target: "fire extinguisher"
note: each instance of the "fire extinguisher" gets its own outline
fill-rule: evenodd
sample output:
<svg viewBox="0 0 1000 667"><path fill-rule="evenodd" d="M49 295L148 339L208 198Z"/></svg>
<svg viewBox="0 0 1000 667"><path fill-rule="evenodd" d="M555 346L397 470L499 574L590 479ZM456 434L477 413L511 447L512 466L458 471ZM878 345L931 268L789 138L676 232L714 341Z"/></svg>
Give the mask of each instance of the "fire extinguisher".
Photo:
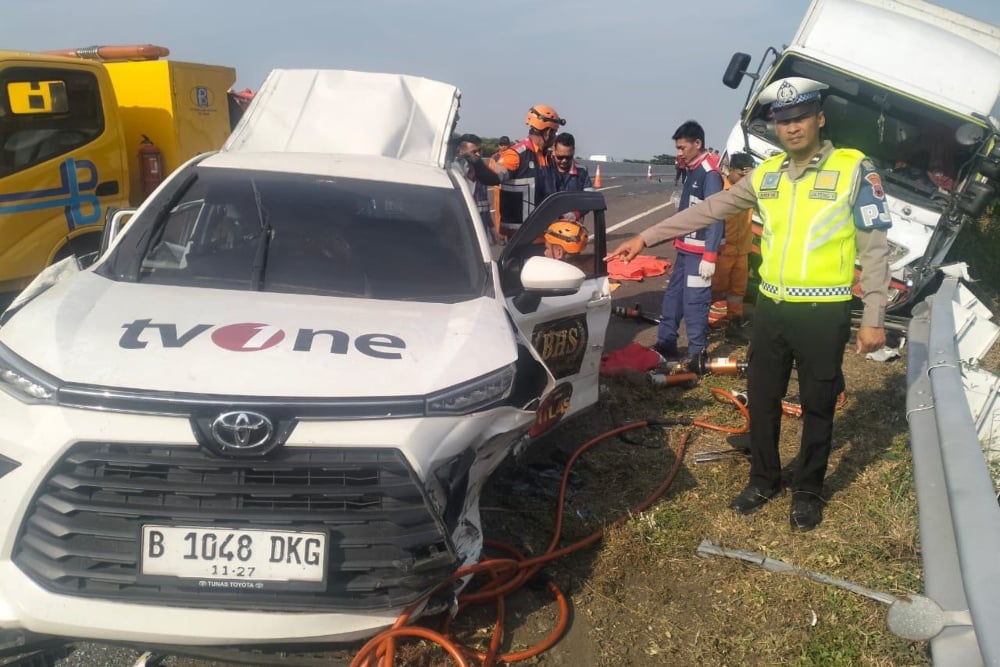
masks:
<svg viewBox="0 0 1000 667"><path fill-rule="evenodd" d="M146 135L142 135L142 140L139 147L138 153L140 168L140 175L143 187L143 198L148 197L165 178L162 152Z"/></svg>

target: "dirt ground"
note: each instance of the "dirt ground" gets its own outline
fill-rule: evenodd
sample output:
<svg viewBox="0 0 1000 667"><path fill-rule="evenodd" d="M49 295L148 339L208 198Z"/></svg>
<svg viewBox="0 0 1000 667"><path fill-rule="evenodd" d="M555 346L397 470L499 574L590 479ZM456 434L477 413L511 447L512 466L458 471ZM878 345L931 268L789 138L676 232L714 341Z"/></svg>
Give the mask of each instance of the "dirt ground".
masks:
<svg viewBox="0 0 1000 667"><path fill-rule="evenodd" d="M737 516L726 504L745 485L748 465L741 455L696 464L696 453L728 448L724 434L696 428L678 478L658 502L595 545L550 565L545 572L572 598L572 624L564 639L535 663L546 665L929 665L925 646L894 638L884 625L884 604L800 577L770 573L755 565L722 557L702 558L695 553L703 539L737 550L759 553L811 570L898 595L921 590L915 500L910 473L905 404L905 358L886 363L869 361L851 351L846 355L847 401L838 417L827 485L828 504L823 525L808 534L791 533L788 524L788 493L749 517ZM688 415L735 426L740 423L736 410L713 401L709 387L742 388L742 379L706 377L696 389L655 388L640 380L608 379L598 408L533 447L525 467L509 460L482 501L486 534L533 554L545 548L551 538L558 474L574 447L618 425L650 418ZM571 476L562 545L577 540L626 513L659 484L675 457L683 429L632 431L627 440L612 437L583 456ZM546 592L523 591L508 616L509 645L519 649L545 637L556 621L555 608ZM801 431L797 419L785 418L781 449L784 461L794 457ZM745 348L716 339L715 353L741 355Z"/></svg>

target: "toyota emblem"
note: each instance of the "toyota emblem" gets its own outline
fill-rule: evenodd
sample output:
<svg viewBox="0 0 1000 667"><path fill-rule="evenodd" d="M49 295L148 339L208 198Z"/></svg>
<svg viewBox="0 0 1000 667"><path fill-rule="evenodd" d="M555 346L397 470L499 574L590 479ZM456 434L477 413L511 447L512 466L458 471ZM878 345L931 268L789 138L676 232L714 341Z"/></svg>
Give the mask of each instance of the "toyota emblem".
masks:
<svg viewBox="0 0 1000 667"><path fill-rule="evenodd" d="M210 431L213 438L223 451L233 449L248 453L254 450L265 448L271 441L275 433L274 426L269 418L257 412L239 411L220 413L211 424Z"/></svg>

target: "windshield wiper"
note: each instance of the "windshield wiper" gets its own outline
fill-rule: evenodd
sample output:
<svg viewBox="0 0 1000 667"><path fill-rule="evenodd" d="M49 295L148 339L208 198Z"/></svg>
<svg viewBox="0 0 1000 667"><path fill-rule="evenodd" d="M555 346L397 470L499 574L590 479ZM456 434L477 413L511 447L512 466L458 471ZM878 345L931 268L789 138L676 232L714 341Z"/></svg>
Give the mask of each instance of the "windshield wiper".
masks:
<svg viewBox="0 0 1000 667"><path fill-rule="evenodd" d="M267 219L267 214L261 202L261 197L255 181L251 178L251 185L261 230L261 234L257 241L252 270L252 289L259 292L263 284L265 274L270 241L273 234L273 230Z"/></svg>

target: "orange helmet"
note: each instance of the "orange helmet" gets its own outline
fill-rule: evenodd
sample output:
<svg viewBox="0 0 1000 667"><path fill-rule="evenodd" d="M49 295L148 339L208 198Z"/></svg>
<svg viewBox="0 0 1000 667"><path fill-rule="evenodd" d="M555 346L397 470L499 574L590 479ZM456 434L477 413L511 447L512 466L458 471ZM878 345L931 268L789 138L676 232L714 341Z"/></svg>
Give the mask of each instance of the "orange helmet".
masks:
<svg viewBox="0 0 1000 667"><path fill-rule="evenodd" d="M578 223L566 220L558 220L550 224L544 235L545 241L563 248L570 254L578 254L583 251L588 241L588 230Z"/></svg>
<svg viewBox="0 0 1000 667"><path fill-rule="evenodd" d="M566 124L566 119L560 118L556 110L549 106L543 105L535 105L527 112L526 124L535 129L541 131L547 129L551 129L555 130Z"/></svg>

